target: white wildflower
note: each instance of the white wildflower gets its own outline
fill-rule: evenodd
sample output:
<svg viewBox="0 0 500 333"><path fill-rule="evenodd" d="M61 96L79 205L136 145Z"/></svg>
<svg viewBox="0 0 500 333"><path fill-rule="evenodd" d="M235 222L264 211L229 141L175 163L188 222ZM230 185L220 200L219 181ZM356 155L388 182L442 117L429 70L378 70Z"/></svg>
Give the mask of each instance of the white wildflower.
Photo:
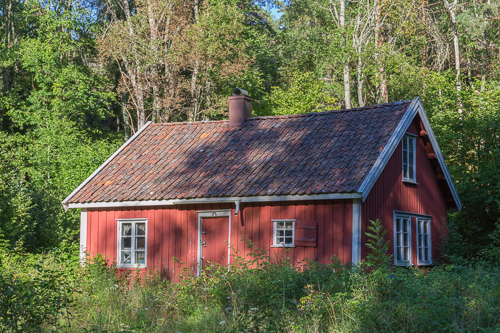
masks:
<svg viewBox="0 0 500 333"><path fill-rule="evenodd" d="M223 325L227 322L225 321L226 320L222 321L221 320L220 325Z"/></svg>

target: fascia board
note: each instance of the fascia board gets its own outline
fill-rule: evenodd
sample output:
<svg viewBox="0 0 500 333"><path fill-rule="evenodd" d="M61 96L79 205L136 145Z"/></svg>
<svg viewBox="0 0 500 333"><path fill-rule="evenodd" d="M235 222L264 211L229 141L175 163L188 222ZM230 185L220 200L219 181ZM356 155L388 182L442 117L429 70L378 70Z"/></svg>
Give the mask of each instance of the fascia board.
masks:
<svg viewBox="0 0 500 333"><path fill-rule="evenodd" d="M358 192L362 194L362 201L364 202L394 152L405 133L418 111L419 99L417 96L412 101L406 112L385 146L382 152L375 162L372 168L358 190Z"/></svg>
<svg viewBox="0 0 500 333"><path fill-rule="evenodd" d="M434 134L428 118L426 114L422 103L418 97L418 112L422 122L424 128L427 133L433 149L437 158L451 192L455 202L459 211L462 209L462 204L455 186L445 162L444 157L442 153L436 138Z"/></svg>
<svg viewBox="0 0 500 333"><path fill-rule="evenodd" d="M67 208L99 208L122 207L157 206L163 206L185 204L203 204L216 203L241 202L245 203L258 202L294 201L319 200L352 199L361 199L362 195L359 193L332 193L330 194L306 195L270 196L240 197L208 198L182 199L164 200L125 201L121 202L102 202L80 203L69 203Z"/></svg>
<svg viewBox="0 0 500 333"><path fill-rule="evenodd" d="M97 169L84 181L69 195L61 202L63 206L66 211L71 208L67 202L82 188L92 179L107 165L122 151L142 133L142 132L153 122L149 121L131 137L113 154Z"/></svg>

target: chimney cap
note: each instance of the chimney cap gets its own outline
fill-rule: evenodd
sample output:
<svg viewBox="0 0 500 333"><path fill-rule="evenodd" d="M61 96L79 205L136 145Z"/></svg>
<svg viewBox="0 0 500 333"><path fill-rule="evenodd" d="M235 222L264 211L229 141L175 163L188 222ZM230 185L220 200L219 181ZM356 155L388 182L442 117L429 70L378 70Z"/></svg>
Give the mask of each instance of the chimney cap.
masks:
<svg viewBox="0 0 500 333"><path fill-rule="evenodd" d="M234 88L232 91L233 96L243 95L247 96L249 95L248 91L245 90L240 88Z"/></svg>

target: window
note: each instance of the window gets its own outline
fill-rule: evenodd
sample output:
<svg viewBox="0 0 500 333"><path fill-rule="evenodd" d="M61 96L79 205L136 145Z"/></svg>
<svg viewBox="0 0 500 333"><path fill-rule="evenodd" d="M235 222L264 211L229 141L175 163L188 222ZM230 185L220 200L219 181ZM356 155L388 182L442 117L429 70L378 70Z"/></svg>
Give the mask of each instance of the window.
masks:
<svg viewBox="0 0 500 333"><path fill-rule="evenodd" d="M417 229L418 265L432 265L431 240L430 223L430 219L421 218L417 218L417 223L416 221Z"/></svg>
<svg viewBox="0 0 500 333"><path fill-rule="evenodd" d="M416 158L415 154L416 146L416 137L407 133L403 138L402 146L402 151L403 159L402 163L403 171L403 181L412 182L416 182Z"/></svg>
<svg viewBox="0 0 500 333"><path fill-rule="evenodd" d="M135 220L118 220L118 267L127 268L134 268L138 267L143 268L147 266L147 219L137 219Z"/></svg>
<svg viewBox="0 0 500 333"><path fill-rule="evenodd" d="M273 230L273 247L294 247L294 238L295 220L276 220L272 222L274 223Z"/></svg>
<svg viewBox="0 0 500 333"><path fill-rule="evenodd" d="M395 234L394 232L395 242L394 240L395 247L394 251L395 263L397 265L412 265L411 254L411 216L404 216L396 215L395 222Z"/></svg>

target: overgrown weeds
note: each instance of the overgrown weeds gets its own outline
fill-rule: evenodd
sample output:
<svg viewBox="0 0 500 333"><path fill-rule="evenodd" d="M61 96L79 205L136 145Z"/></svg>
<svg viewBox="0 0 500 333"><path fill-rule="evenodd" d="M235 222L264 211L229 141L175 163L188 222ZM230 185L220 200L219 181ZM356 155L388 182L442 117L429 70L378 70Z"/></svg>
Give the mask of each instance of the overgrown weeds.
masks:
<svg viewBox="0 0 500 333"><path fill-rule="evenodd" d="M0 331L35 332L53 330L72 332L352 332L496 332L500 330L500 269L489 266L448 265L426 270L390 266L386 259L385 243L374 238L373 246L380 250L371 260L355 267L342 265L335 257L328 266L311 261L304 261L297 267L293 267L287 256L272 257L260 249L255 249L247 257L235 256L229 273L226 268L214 266L204 270L201 277L195 278L186 269L179 283L168 282L159 272L120 274L101 257L90 258L84 268L80 267L77 253L70 254L54 250L42 255L25 255L3 249L2 259L0 303ZM375 267L374 262L382 263Z"/></svg>

